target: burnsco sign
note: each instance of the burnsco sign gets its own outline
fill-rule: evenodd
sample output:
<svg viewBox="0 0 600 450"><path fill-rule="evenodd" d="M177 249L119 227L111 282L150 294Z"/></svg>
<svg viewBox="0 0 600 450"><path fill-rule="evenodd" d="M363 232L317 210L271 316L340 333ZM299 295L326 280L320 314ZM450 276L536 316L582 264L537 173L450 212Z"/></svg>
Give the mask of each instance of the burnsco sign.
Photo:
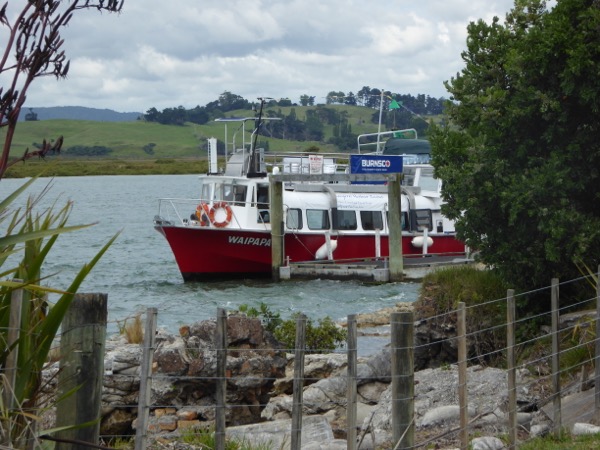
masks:
<svg viewBox="0 0 600 450"><path fill-rule="evenodd" d="M402 173L403 167L403 163L402 156L378 155L351 155L350 162L351 173L356 174L366 174L389 173Z"/></svg>

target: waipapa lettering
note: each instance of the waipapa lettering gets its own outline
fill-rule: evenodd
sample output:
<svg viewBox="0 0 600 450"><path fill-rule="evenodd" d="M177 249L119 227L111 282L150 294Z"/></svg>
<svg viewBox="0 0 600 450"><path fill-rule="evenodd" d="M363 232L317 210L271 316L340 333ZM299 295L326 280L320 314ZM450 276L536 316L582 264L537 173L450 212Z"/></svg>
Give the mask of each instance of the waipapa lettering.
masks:
<svg viewBox="0 0 600 450"><path fill-rule="evenodd" d="M271 246L271 239L267 238L236 236L229 236L228 241L231 244L245 245L264 246Z"/></svg>

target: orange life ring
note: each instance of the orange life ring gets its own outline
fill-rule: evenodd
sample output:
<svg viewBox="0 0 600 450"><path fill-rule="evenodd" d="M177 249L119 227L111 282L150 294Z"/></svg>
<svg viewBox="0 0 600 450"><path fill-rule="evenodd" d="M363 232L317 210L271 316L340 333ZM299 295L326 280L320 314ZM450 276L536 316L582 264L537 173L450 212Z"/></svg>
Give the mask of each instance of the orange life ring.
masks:
<svg viewBox="0 0 600 450"><path fill-rule="evenodd" d="M223 201L219 202L215 202L211 208L210 207L209 216L210 221L215 227L219 228L227 226L231 221L232 216L232 212L231 208L228 203ZM224 220L218 221L215 218L216 210L222 209L226 212L226 216Z"/></svg>
<svg viewBox="0 0 600 450"><path fill-rule="evenodd" d="M209 222L209 213L210 209L206 203L202 202L197 206L196 211L196 215L202 227L203 226L207 226Z"/></svg>

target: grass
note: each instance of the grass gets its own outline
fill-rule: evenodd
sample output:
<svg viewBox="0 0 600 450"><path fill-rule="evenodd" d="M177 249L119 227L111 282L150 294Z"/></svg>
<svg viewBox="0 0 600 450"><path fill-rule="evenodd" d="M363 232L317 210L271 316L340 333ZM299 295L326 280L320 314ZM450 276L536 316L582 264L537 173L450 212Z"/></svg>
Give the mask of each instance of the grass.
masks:
<svg viewBox="0 0 600 450"><path fill-rule="evenodd" d="M572 450L586 450L600 448L600 434L589 435L573 436L570 433L566 432L558 439L553 436L547 436L540 438L532 439L522 443L519 443L518 450L563 450L567 449Z"/></svg>
<svg viewBox="0 0 600 450"><path fill-rule="evenodd" d="M144 334L143 322L140 314L138 314L130 319L126 319L123 324L119 323L119 330L120 334L124 335L128 343L133 344L138 344L143 342Z"/></svg>
<svg viewBox="0 0 600 450"><path fill-rule="evenodd" d="M30 177L39 175L52 177L61 176L122 175L152 175L183 174L206 173L208 165L206 158L198 158L176 159L171 158L159 159L145 159L133 160L129 159L87 158L64 158L60 156L51 156L44 160L30 160L24 163L19 163L9 168L6 174L5 178L17 178Z"/></svg>

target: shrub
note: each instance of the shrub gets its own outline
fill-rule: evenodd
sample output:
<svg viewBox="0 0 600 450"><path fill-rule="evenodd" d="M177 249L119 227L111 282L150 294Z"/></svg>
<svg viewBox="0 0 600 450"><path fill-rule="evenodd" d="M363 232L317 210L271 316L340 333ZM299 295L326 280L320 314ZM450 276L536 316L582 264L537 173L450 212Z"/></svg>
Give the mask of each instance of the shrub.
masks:
<svg viewBox="0 0 600 450"><path fill-rule="evenodd" d="M316 326L310 318L306 318L305 350L309 353L325 353L330 352L345 345L347 336L346 330L338 326L329 316L319 320ZM240 311L251 317L260 317L266 330L271 332L278 341L287 349L294 349L296 344L296 323L301 313L296 313L289 319L285 320L281 319L280 314L272 312L267 304L260 302L258 309L244 304L240 306Z"/></svg>

